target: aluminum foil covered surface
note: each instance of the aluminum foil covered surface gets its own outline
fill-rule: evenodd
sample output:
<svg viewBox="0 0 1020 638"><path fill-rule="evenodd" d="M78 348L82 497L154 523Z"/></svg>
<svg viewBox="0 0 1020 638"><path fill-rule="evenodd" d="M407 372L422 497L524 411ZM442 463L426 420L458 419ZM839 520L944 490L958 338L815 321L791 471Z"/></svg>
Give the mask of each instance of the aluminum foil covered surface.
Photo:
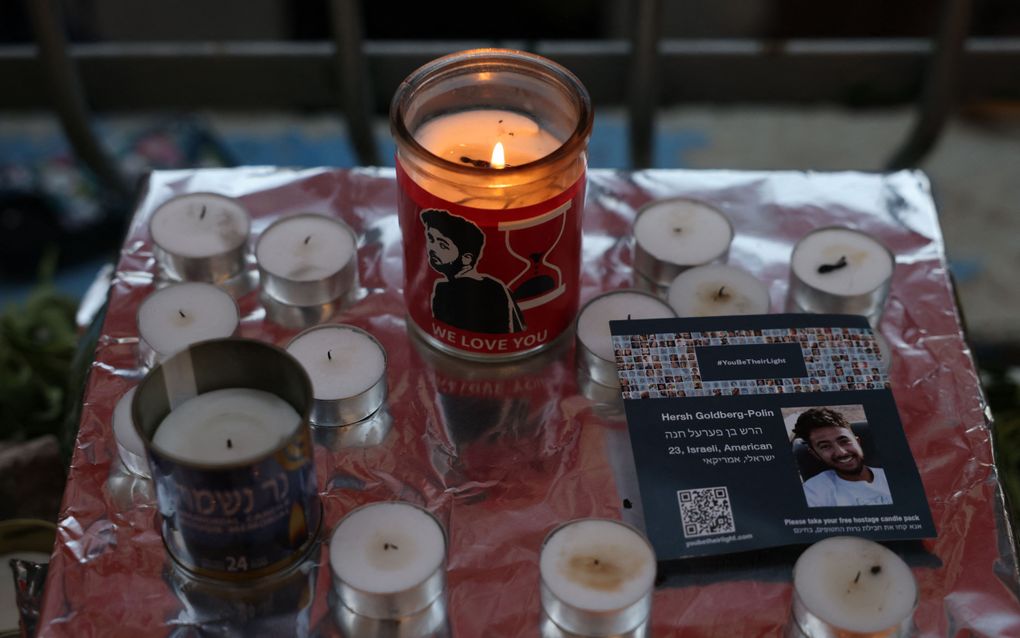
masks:
<svg viewBox="0 0 1020 638"><path fill-rule="evenodd" d="M511 637L555 634L540 610L538 556L544 536L559 523L578 517L640 518L633 468L621 407L605 389L594 388L575 373L572 334L542 355L514 364L471 364L436 353L408 336L402 293L402 247L395 209L396 181L392 169L355 170L244 168L153 173L129 230L110 291L109 307L84 398L84 410L67 486L40 621L41 636L264 635L435 635ZM397 631L344 613L332 594L325 541L300 570L258 587L226 589L180 577L165 554L151 484L123 470L110 424L115 402L144 375L137 362L136 308L158 283L146 222L157 205L174 195L206 190L239 198L254 216L253 237L281 215L310 211L340 217L359 234L360 291L329 321L351 323L372 332L387 348L389 397L382 413L358 426L316 432L316 469L325 511L324 541L343 514L367 502L399 498L431 509L449 533L447 604ZM584 222L582 303L601 291L632 285L630 228L637 208L653 199L683 195L710 203L731 218L736 234L728 261L750 270L769 285L774 310L785 308L791 249L812 228L836 224L854 226L877 237L896 253L897 267L880 329L891 345L893 390L935 519L939 538L897 547L913 566L921 591L915 622L923 636L1020 635L1017 564L993 459L988 416L975 368L962 333L929 184L919 171L892 174L699 171L591 172ZM649 628L653 636L780 636L789 615L792 569L799 547L662 565ZM249 262L249 276L232 286L242 313L240 335L284 345L297 331L270 322L253 284L254 264Z"/></svg>

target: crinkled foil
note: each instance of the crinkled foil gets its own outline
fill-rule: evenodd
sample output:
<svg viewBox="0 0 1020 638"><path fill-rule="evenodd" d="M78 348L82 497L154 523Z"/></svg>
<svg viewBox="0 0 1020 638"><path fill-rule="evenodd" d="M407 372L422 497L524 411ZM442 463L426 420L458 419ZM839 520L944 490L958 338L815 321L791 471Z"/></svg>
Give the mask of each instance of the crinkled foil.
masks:
<svg viewBox="0 0 1020 638"><path fill-rule="evenodd" d="M629 446L618 404L575 374L572 335L541 356L508 365L470 364L441 355L409 339L402 296L402 247L395 209L396 187L392 169L353 170L244 168L153 173L128 234L110 292L109 307L85 396L80 431L67 485L40 621L41 636L342 635L346 626L359 635L407 635L338 617L323 543L313 560L276 584L228 592L181 580L173 571L161 540L151 486L120 469L110 423L116 400L139 379L135 309L154 288L154 261L145 223L156 206L172 195L207 190L240 198L253 214L255 235L280 215L308 211L337 215L358 231L361 292L331 320L352 323L372 332L385 346L389 356L387 412L360 426L317 433L315 456L328 533L343 515L364 502L400 498L430 508L449 530L447 623L421 622L432 635L521 637L538 635L541 618L538 561L541 542L550 529L569 518L594 516L639 520ZM937 526L938 538L904 547L921 587L915 623L921 636L1020 635L1016 554L994 466L989 419L975 367L961 330L929 183L919 171L893 174L699 171L594 172L591 176L584 225L582 302L604 290L631 285L631 226L636 208L654 198L682 196L703 200L727 213L737 231L729 259L769 283L774 309L785 308L791 249L796 240L815 227L844 223L875 235L896 253L898 265L880 329L893 348L893 389ZM651 635L718 636L780 635L788 619L795 548L664 565L653 603ZM269 323L249 278L234 286L243 316L240 335L283 344L297 331Z"/></svg>

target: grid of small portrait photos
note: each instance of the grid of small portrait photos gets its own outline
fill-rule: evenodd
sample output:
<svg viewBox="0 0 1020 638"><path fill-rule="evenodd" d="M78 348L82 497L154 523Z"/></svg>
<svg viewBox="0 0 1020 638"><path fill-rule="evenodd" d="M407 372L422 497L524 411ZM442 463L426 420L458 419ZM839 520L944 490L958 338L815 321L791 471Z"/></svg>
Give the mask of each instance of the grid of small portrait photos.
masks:
<svg viewBox="0 0 1020 638"><path fill-rule="evenodd" d="M862 328L806 327L793 329L757 329L624 335L613 336L623 399L664 398L883 389L891 387L887 375L882 369L879 346L870 330ZM782 343L800 344L807 372L807 377L751 379L720 381L703 381L694 348L701 346L776 344Z"/></svg>

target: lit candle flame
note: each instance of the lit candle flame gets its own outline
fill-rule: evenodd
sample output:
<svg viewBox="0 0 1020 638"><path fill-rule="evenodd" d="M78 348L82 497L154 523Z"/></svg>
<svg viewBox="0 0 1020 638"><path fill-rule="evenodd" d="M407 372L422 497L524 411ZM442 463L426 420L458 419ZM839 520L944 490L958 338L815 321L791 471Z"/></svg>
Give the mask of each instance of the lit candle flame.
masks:
<svg viewBox="0 0 1020 638"><path fill-rule="evenodd" d="M501 169L505 168L505 158L503 146L501 142L497 142L494 147L491 156L490 165L492 168Z"/></svg>

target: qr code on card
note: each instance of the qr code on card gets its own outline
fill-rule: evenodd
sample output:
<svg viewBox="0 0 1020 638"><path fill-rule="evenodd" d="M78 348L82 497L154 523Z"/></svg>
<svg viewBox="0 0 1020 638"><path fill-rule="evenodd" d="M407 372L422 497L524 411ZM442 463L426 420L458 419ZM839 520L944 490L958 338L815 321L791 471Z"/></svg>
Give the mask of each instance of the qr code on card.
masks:
<svg viewBox="0 0 1020 638"><path fill-rule="evenodd" d="M735 532L735 526L731 504L727 487L710 487L678 491L678 496L683 528L685 538L690 538L718 534Z"/></svg>

